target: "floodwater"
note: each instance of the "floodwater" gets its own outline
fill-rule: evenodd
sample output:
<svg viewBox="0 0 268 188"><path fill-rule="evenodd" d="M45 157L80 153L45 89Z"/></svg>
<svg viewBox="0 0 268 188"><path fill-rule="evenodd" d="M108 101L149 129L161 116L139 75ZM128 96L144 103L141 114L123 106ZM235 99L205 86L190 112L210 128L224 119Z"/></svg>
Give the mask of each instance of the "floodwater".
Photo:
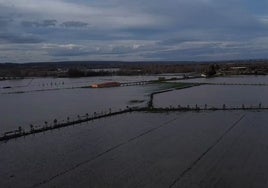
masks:
<svg viewBox="0 0 268 188"><path fill-rule="evenodd" d="M127 105L129 107L146 105L148 94L146 94L144 87L136 86L130 87L109 88L97 89L76 89L53 91L48 91L28 93L18 94L8 94L0 95L0 101L1 105L0 110L1 117L0 121L0 132L16 129L19 125L24 128L28 128L30 124L37 125L43 125L45 121L52 123L55 118L59 121L66 120L68 116L72 119L77 119L77 115L83 116L87 113L92 116L95 112L99 113L104 112L109 112L110 107L112 111L117 111L120 109L125 109ZM131 103L132 100L145 101L138 103Z"/></svg>
<svg viewBox="0 0 268 188"><path fill-rule="evenodd" d="M159 76L124 76L80 78L70 79L72 78L39 78L18 80L0 81L0 134L4 132L16 129L20 126L27 129L32 124L35 126L42 126L46 120L50 124L55 118L59 122L66 121L67 117L77 120L77 116L83 116L88 113L90 116L94 113L108 112L110 108L114 111L126 108L126 106L132 107L137 106L145 106L148 101L148 95L153 91L158 90L156 85L121 87L118 88L88 89L75 88L77 87L88 86L94 83L99 83L111 81L128 82L154 80ZM260 102L263 105L268 105L266 96L268 91L266 86L200 86L197 87L156 95L154 99L154 105L157 107L165 107L181 105L184 106L188 105L193 106L197 104L201 107L206 104L210 107L218 107L224 104L231 106L252 105L257 106ZM234 83L268 83L268 76L240 76L236 77L231 77L204 79L206 82L210 81L215 83L219 82ZM163 75L167 78L175 77L180 78L180 75ZM194 79L190 80L183 80L191 82L195 81L200 83L200 79ZM3 89L8 86L12 88Z"/></svg>
<svg viewBox="0 0 268 188"><path fill-rule="evenodd" d="M191 107L195 107L197 103L197 105L203 108L207 103L207 107L222 107L224 103L228 107L240 107L244 104L245 107L253 106L258 107L261 102L262 107L268 107L268 86L243 86L237 85L239 86L227 85L203 85L199 86L181 90L176 90L169 92L159 94L155 95L153 103L155 107L176 107L179 105L185 107L188 105Z"/></svg>
<svg viewBox="0 0 268 188"><path fill-rule="evenodd" d="M118 115L89 122L11 140L7 142L0 142L0 187L86 187L152 187L205 188L210 187L227 188L234 188L267 187L268 171L268 118L266 109L257 111L231 111L197 112L147 113L135 112ZM68 117L75 118L79 115L97 112L106 111L110 108L114 111L127 106L145 106L151 92L157 90L158 85L137 86L97 89L66 89L70 87L83 86L106 81L116 81L113 77L101 78L67 79L60 80L48 79L43 79L8 81L1 82L0 107L0 133L22 126L29 126L29 124L43 124L45 120L51 123L55 117L60 121ZM195 87L159 94L154 96L154 106L159 107L166 107L180 105L197 105L219 106L223 104L227 106L256 105L268 106L267 94L268 86L229 86L203 85ZM246 77L236 79L232 78L216 78L215 82L258 83L268 83L268 77ZM63 87L59 90L35 92L43 87ZM136 81L141 78L123 77L117 81ZM5 92L19 92L22 88L27 93L20 93L4 94ZM3 89L4 84L8 85L12 82L12 88Z"/></svg>
<svg viewBox="0 0 268 188"><path fill-rule="evenodd" d="M223 111L219 112L194 113L190 112L180 113L130 113L79 125L17 139L0 145L0 170L0 187L115 187L228 187L232 188L267 187L268 167L268 152L267 148L268 128L268 117L266 112L246 112L242 111L230 112Z"/></svg>
<svg viewBox="0 0 268 188"><path fill-rule="evenodd" d="M10 93L15 92L19 93L20 92L24 92L44 90L53 90L58 89L78 87L89 86L93 84L113 81L114 82L122 82L120 83L128 82L143 81L156 80L160 77L163 77L160 75L151 76L113 76L97 77L75 78L30 78L26 79L12 80L0 81L0 93ZM181 78L183 77L179 74L177 75L165 75L165 78Z"/></svg>
<svg viewBox="0 0 268 188"><path fill-rule="evenodd" d="M0 82L2 85L13 83L12 88L8 89L11 93L7 93L6 89L2 89L2 94L0 94L0 134L8 131L17 129L20 126L25 129L29 129L30 124L37 126L43 126L45 121L52 125L54 119L58 119L58 122L66 121L68 116L71 120L79 118L77 116L84 116L88 113L90 116L95 113L109 112L109 110L116 111L128 107L142 107L147 105L150 93L158 88L157 84L142 86L134 86L96 89L88 88L75 88L67 89L65 88L75 87L88 86L94 83L101 83L107 81L114 81L127 82L157 79L156 75L144 77L102 77L94 78L72 79L50 79L52 78L17 80ZM24 93L15 93L18 91L27 91ZM44 91L36 91L36 90L44 89ZM59 89L57 90L45 90L47 89ZM53 86L49 84L53 82ZM45 85L43 89L43 84Z"/></svg>
<svg viewBox="0 0 268 188"><path fill-rule="evenodd" d="M190 79L179 81L177 82L185 82L202 83L233 83L250 84L268 84L268 76L258 75L259 76L251 75L238 75L234 76L222 77L202 78L194 79Z"/></svg>

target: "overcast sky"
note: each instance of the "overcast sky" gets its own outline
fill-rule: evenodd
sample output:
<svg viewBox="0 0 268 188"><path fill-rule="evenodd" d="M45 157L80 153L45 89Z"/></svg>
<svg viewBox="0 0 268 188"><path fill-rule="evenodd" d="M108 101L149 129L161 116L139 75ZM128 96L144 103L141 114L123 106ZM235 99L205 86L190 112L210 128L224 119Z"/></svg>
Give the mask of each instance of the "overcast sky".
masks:
<svg viewBox="0 0 268 188"><path fill-rule="evenodd" d="M0 62L25 62L48 61L77 60L193 60L215 60L268 58L268 0L147 0L0 0Z"/></svg>

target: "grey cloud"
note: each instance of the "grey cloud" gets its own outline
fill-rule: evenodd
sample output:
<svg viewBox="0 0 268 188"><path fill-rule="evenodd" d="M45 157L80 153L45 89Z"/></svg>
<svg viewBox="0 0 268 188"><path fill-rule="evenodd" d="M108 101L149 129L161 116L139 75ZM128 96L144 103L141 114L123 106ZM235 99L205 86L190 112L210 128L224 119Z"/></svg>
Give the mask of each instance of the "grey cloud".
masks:
<svg viewBox="0 0 268 188"><path fill-rule="evenodd" d="M48 52L50 56L57 57L75 57L87 55L90 54L86 51L74 50L56 50L54 51L50 51Z"/></svg>
<svg viewBox="0 0 268 188"><path fill-rule="evenodd" d="M8 26L9 23L13 22L13 19L11 18L5 17L1 17L0 15L0 28L2 28Z"/></svg>
<svg viewBox="0 0 268 188"><path fill-rule="evenodd" d="M194 60L198 61L209 60L220 60L241 59L252 58L265 57L266 52L268 48L267 45L263 46L252 40L253 41L246 42L232 41L228 42L224 41L204 41L188 42L182 43L176 46L170 46L166 49L154 51L144 54L144 57L149 58L160 58L164 60ZM266 44L268 43L263 43Z"/></svg>
<svg viewBox="0 0 268 188"><path fill-rule="evenodd" d="M79 28L88 26L88 23L77 21L66 21L68 22L63 22L61 25L68 28L77 28L75 27Z"/></svg>
<svg viewBox="0 0 268 188"><path fill-rule="evenodd" d="M145 11L153 15L160 15L166 18L167 22L166 28L170 33L174 32L178 32L187 31L193 32L193 31L206 33L213 36L217 33L222 36L236 32L236 35L246 34L250 32L258 32L265 29L266 33L268 28L259 23L255 16L249 13L243 6L243 1L231 0L227 0L223 1L219 0L208 1L194 0L181 1L171 0L162 1L160 0L156 0L152 3L148 1L142 0L138 0L133 2L133 6L139 7ZM195 37L195 33L193 35L189 37ZM168 37L168 31L167 34Z"/></svg>
<svg viewBox="0 0 268 188"><path fill-rule="evenodd" d="M139 57L143 56L146 59L198 60L224 58L234 58L243 56L247 57L264 56L268 47L267 43L256 43L255 39L268 36L268 26L265 15L261 15L264 21L260 20L257 14L249 13L243 0L156 0L152 1L144 0L110 0L109 2L101 0L91 2L70 0L57 0L43 1L43 6L38 7L40 3L32 1L32 4L25 5L22 0L13 0L20 4L7 8L8 7L0 8L0 24L2 35L0 32L0 43L39 43L43 41L36 36L40 36L45 39L47 43L54 44L59 44L54 47L49 49L42 49L48 58L54 59L61 58L74 58L103 57ZM149 45L141 46L133 46L133 41L147 41ZM58 45L67 43L76 44L76 46ZM3 34L9 31L13 31L18 34ZM242 43L245 41L253 41L250 43ZM228 41L234 41L237 43L228 43ZM98 50L93 48L99 46ZM56 4L61 6L52 6ZM21 49L22 55L24 49Z"/></svg>
<svg viewBox="0 0 268 188"><path fill-rule="evenodd" d="M21 22L22 26L27 27L51 27L56 26L57 22L57 20L44 20L42 21L23 21Z"/></svg>
<svg viewBox="0 0 268 188"><path fill-rule="evenodd" d="M105 55L112 55L117 56L125 54L126 55L137 54L141 52L145 53L147 51L154 50L157 48L152 44L146 44L134 42L130 42L130 43L127 42L126 44L122 43L120 43L112 45L107 44L107 43L99 45L94 44L88 45L89 44L83 45L67 44L63 45L57 44L44 45L43 49L45 49L49 55L54 56L66 56L71 57L69 56L98 55L100 56Z"/></svg>
<svg viewBox="0 0 268 188"><path fill-rule="evenodd" d="M43 20L43 22L39 25L43 27L56 26L57 20Z"/></svg>
<svg viewBox="0 0 268 188"><path fill-rule="evenodd" d="M35 36L29 35L14 34L6 33L0 33L0 43L39 43L43 42L43 40Z"/></svg>
<svg viewBox="0 0 268 188"><path fill-rule="evenodd" d="M180 44L186 42L200 41L198 39L187 37L181 37L181 36L177 38L172 38L163 40L158 42L158 45L175 45Z"/></svg>
<svg viewBox="0 0 268 188"><path fill-rule="evenodd" d="M44 48L50 56L58 57L59 56L65 57L78 56L85 55L89 53L88 50L87 50L80 46L74 45L50 45L46 47L44 47Z"/></svg>

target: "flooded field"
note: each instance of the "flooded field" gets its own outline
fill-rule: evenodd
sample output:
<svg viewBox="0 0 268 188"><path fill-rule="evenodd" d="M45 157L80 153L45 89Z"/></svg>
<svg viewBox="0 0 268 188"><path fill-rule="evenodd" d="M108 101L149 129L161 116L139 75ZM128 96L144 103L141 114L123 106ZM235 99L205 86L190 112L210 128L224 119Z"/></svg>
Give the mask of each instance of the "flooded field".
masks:
<svg viewBox="0 0 268 188"><path fill-rule="evenodd" d="M233 84L237 83L244 84L268 84L268 76L252 76L244 75L246 76L240 75L238 76L231 76L221 77L203 78L193 79L183 80L183 82L190 82L207 83L227 83ZM179 82L181 82L180 80Z"/></svg>
<svg viewBox="0 0 268 188"><path fill-rule="evenodd" d="M233 188L242 187L267 187L268 163L266 159L268 155L268 118L266 110L227 110L225 111L175 112L154 113L150 112L132 112L92 121L10 140L6 142L0 142L0 187L136 187L187 187L191 188L202 187L229 187ZM43 86L37 83L51 82L47 79L33 80L25 88L26 93L0 94L0 133L17 128L18 126L27 127L31 124L43 124L45 120L51 122L56 118L61 122L67 118L76 119L78 115L92 114L96 112L108 111L111 107L112 111L136 106L141 107L147 106L151 93L166 88L159 84L98 89L80 88L66 89L68 84L72 87L108 81L96 78L96 80L70 79L60 86L55 85L51 87L63 87L58 90L36 92L35 89ZM214 85L202 85L184 89L156 94L153 103L155 107L195 106L220 107L224 104L228 107L255 106L260 105L268 107L268 86ZM244 76L235 83L257 83L259 77L248 77L248 82ZM10 91L15 91L30 80L16 81ZM231 78L215 78L215 83L224 81L234 83ZM125 81L135 80L132 76ZM262 77L265 84L268 77Z"/></svg>
<svg viewBox="0 0 268 188"><path fill-rule="evenodd" d="M69 117L71 120L88 113L90 115L97 113L108 112L109 110L116 111L127 107L142 106L146 106L151 92L161 89L158 84L152 85L124 87L115 88L93 89L83 89L75 87L88 86L94 83L100 83L108 81L130 82L135 81L143 81L157 79L159 78L156 76L122 77L104 77L82 78L72 79L66 78L52 79L54 78L32 79L5 81L0 82L1 86L0 93L0 103L2 104L0 108L0 133L16 129L20 126L23 128L29 128L30 124L41 126L46 121L51 124L55 118L60 122L65 121ZM249 106L251 105L256 106L260 104L268 106L268 100L266 96L268 92L268 87L264 86L214 86L205 85L156 95L153 102L156 107L176 107L179 105L186 106L188 105L193 106L197 105L204 108L205 104L209 107L220 107L224 104L230 107L241 107L242 104ZM208 82L251 83L268 83L268 77L264 76L249 76L247 77L233 77L204 79L202 80ZM200 82L200 79L183 80L193 82L193 81ZM167 78L175 77L173 75L168 75ZM19 91L23 91L27 93L15 93ZM11 88L3 89L6 86L11 86ZM38 91L43 88L45 91ZM177 75L178 79L181 76ZM12 92L9 94L5 93Z"/></svg>
<svg viewBox="0 0 268 188"><path fill-rule="evenodd" d="M120 82L122 83L127 82L144 81L157 80L162 75L157 75L155 76L115 76L97 77L75 78L38 78L24 79L14 80L0 81L0 94L12 92L24 92L44 90L51 90L68 88L88 86L98 83L109 82L113 81L114 82ZM180 74L176 75L165 75L163 76L167 79L172 78L181 78L183 77Z"/></svg>
<svg viewBox="0 0 268 188"><path fill-rule="evenodd" d="M87 113L91 115L95 112L99 113L103 111L108 112L111 107L112 112L128 106L145 106L148 96L144 87L135 86L131 87L110 88L100 89L75 89L71 90L49 91L34 93L0 95L0 102L3 106L0 107L0 113L3 118L1 118L0 128L0 132L11 130L18 127L18 126L27 127L31 124L42 124L46 121L52 122L56 117L59 121L66 120L68 116L72 119L77 117L77 115L84 115ZM139 102L131 102L133 101L141 101Z"/></svg>
<svg viewBox="0 0 268 188"><path fill-rule="evenodd" d="M70 120L77 119L77 115L84 116L87 112L90 116L96 113L108 112L109 110L116 111L127 107L144 106L147 104L150 93L158 88L158 85L136 86L109 88L96 89L84 88L64 89L64 88L88 86L94 83L100 83L110 81L130 82L137 81L145 81L159 78L155 76L141 76L139 77L99 77L95 78L63 79L54 79L50 78L38 79L31 79L7 81L0 82L1 86L8 85L12 85L12 88L6 89L2 88L0 96L0 112L1 116L0 121L0 133L16 129L20 126L23 128L29 128L30 124L37 125L43 125L45 121L51 124L55 118L59 121L66 121L68 116ZM9 92L26 91L25 93L12 93L6 94L8 90ZM47 90L45 89L54 89L58 88L60 90ZM43 88L45 91L35 91ZM42 83L46 83L43 87ZM51 86L50 83L54 83Z"/></svg>
<svg viewBox="0 0 268 188"><path fill-rule="evenodd" d="M262 106L268 107L268 97L267 99L268 91L268 86L232 86L228 85L224 86L218 85L201 85L201 86L180 90L176 90L169 92L158 94L154 96L154 103L153 101L155 107L176 107L179 105L186 107L188 105L193 108L196 104L200 107L204 108L205 104L208 107L222 107L224 103L228 107L240 107L244 104L246 106L257 106L261 103Z"/></svg>
<svg viewBox="0 0 268 188"><path fill-rule="evenodd" d="M233 187L251 187L256 184L260 187L265 187L268 174L266 166L268 165L266 158L268 157L267 147L268 119L267 112L250 112L236 111L237 112L181 113L158 114L150 113L132 113L101 120L76 126L14 140L0 145L1 154L0 159L0 187L7 187L197 187Z"/></svg>

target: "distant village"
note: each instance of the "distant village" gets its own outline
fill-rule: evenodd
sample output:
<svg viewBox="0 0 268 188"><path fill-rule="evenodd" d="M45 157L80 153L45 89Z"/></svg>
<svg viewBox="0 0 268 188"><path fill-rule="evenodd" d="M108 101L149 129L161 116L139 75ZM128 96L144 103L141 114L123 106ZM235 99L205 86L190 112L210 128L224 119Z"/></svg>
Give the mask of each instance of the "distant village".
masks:
<svg viewBox="0 0 268 188"><path fill-rule="evenodd" d="M0 64L0 80L15 79L20 79L28 77L73 77L71 78L80 77L107 76L111 76L115 75L120 76L150 75L173 74L180 73L191 74L198 74L201 76L206 77L230 75L264 75L268 74L268 60L253 60L251 61L236 61L214 62L68 62L46 63L28 63L22 64L4 63Z"/></svg>

